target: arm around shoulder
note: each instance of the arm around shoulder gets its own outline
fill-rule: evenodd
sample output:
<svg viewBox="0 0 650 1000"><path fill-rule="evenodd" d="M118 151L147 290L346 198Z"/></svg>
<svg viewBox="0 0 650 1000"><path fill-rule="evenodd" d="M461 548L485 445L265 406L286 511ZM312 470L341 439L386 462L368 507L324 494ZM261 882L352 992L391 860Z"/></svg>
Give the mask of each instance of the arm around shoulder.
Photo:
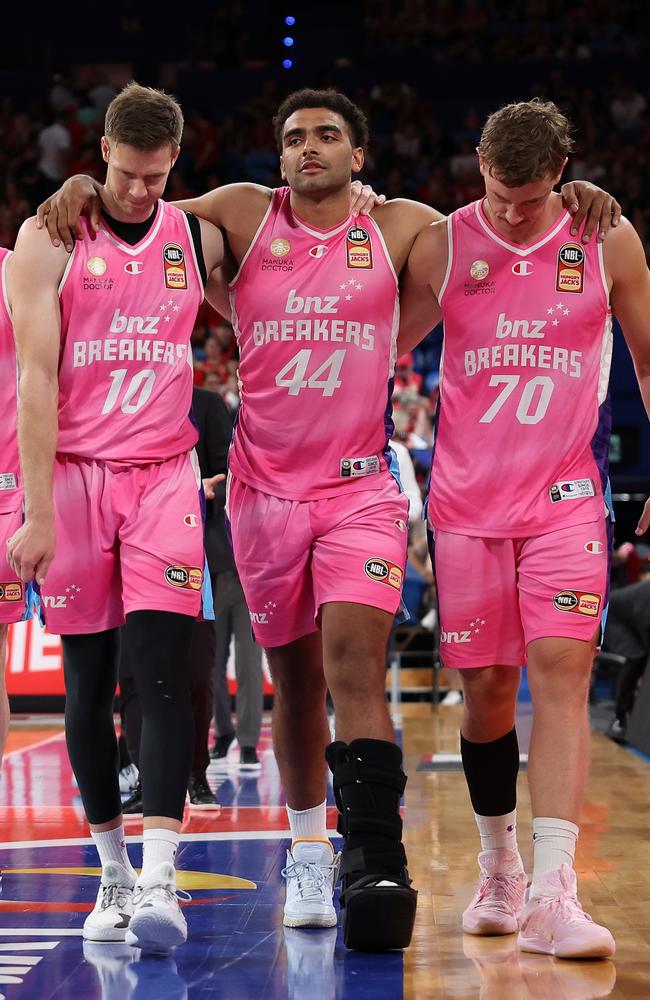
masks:
<svg viewBox="0 0 650 1000"><path fill-rule="evenodd" d="M446 270L448 257L447 231L448 221L444 219L430 225L419 234L410 252L402 277L400 292L400 324L397 353L402 354L410 351L440 322L441 314L438 298Z"/></svg>
<svg viewBox="0 0 650 1000"><path fill-rule="evenodd" d="M250 215L254 216L261 215L266 211L272 195L272 190L264 186L246 182L225 185L214 189L201 196L173 203L182 210L191 212L199 218L225 230L233 229Z"/></svg>

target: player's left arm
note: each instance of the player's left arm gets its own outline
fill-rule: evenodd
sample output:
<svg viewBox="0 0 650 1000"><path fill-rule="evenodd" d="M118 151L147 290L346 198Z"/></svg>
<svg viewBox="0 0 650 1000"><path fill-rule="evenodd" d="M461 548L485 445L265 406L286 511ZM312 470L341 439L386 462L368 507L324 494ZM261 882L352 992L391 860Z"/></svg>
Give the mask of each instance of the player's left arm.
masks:
<svg viewBox="0 0 650 1000"><path fill-rule="evenodd" d="M572 235L577 235L584 222L584 230L581 238L583 243L588 243L593 232L597 229L599 241L604 241L610 229L618 227L622 210L617 200L607 192L588 181L576 180L562 185L561 193L568 211L574 216L571 231Z"/></svg>
<svg viewBox="0 0 650 1000"><path fill-rule="evenodd" d="M618 227L605 244L604 256L605 268L611 284L610 296L612 308L620 324L633 361L646 413L650 420L650 276L642 243L637 233L627 219L622 218ZM650 500L647 500L636 530L637 535L643 534L650 526Z"/></svg>

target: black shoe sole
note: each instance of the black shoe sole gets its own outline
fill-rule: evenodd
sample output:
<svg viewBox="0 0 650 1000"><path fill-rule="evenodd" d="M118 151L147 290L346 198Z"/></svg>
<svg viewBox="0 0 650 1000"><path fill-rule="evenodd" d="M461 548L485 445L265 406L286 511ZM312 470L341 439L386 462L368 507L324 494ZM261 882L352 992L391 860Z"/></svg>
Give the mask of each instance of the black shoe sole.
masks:
<svg viewBox="0 0 650 1000"><path fill-rule="evenodd" d="M363 951L380 952L407 948L410 943L414 925L417 903L417 891L406 886L398 885L394 887L367 886L356 890L351 888L345 892L344 921L344 943L349 949Z"/></svg>

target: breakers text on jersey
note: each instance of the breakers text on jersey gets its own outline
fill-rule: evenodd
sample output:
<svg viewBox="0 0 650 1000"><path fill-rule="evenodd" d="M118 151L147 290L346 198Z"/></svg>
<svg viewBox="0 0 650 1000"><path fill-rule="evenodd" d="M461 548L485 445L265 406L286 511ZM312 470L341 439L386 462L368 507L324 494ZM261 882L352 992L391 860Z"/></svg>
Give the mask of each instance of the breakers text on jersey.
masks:
<svg viewBox="0 0 650 1000"><path fill-rule="evenodd" d="M161 320L161 316L124 316L116 309L109 327L109 333L120 334L120 339L112 338L84 341L73 341L73 367L77 368L91 365L97 362L140 361L174 365L180 360L185 361L187 357L188 344L180 344L160 339L144 339L121 336L125 334L137 334L154 336L159 333L158 327Z"/></svg>
<svg viewBox="0 0 650 1000"><path fill-rule="evenodd" d="M372 351L375 345L375 324L334 318L319 318L323 316L336 316L342 296L298 296L295 289L290 289L285 305L285 314L292 316L301 314L315 318L278 319L258 320L253 322L253 344L258 347L273 342L301 342L330 342L352 344L363 350Z"/></svg>
<svg viewBox="0 0 650 1000"><path fill-rule="evenodd" d="M525 367L560 371L572 378L580 378L582 371L582 352L562 347L527 343L511 342L465 351L464 360L465 374L470 377L483 370L492 368ZM505 313L501 313L497 320L495 335L498 339L543 340L548 333L555 332L552 328L558 325L559 321L512 319L507 319Z"/></svg>

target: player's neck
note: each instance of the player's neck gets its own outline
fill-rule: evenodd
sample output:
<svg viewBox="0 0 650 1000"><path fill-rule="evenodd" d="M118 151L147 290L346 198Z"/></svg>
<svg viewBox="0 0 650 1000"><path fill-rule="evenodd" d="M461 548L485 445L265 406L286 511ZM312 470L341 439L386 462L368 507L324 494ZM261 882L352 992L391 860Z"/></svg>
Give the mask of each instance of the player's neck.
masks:
<svg viewBox="0 0 650 1000"><path fill-rule="evenodd" d="M540 237L544 236L559 218L564 210L562 196L554 192L550 196L544 213L529 226L515 227L508 226L492 212L487 197L483 202L483 210L486 217L495 231L503 238L516 245L527 246L536 242Z"/></svg>
<svg viewBox="0 0 650 1000"><path fill-rule="evenodd" d="M119 222L125 223L140 224L146 222L151 216L155 209L156 202L148 203L140 211L125 210L115 198L107 186L103 185L99 192L103 208L107 215Z"/></svg>
<svg viewBox="0 0 650 1000"><path fill-rule="evenodd" d="M291 209L300 220L314 226L319 229L326 230L333 228L346 219L350 213L350 189L349 186L340 191L307 196L301 195L295 191L291 190L290 201Z"/></svg>

